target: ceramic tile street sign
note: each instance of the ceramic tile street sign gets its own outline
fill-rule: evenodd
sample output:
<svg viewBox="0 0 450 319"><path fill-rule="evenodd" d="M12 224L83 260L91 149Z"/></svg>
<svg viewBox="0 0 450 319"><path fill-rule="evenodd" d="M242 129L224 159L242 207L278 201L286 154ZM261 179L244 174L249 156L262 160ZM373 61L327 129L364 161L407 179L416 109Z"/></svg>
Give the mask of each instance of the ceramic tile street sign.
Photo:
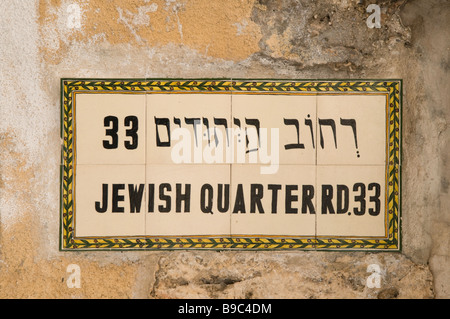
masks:
<svg viewBox="0 0 450 319"><path fill-rule="evenodd" d="M368 250L400 250L401 80L259 80L195 79L61 79L61 136L63 140L61 174L61 250L212 249L249 249Z"/></svg>

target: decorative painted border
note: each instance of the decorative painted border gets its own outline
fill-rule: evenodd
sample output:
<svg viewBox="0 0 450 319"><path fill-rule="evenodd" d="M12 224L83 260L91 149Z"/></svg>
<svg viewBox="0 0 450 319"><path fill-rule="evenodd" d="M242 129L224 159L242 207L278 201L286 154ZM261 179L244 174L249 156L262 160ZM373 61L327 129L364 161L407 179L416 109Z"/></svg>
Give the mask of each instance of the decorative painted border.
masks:
<svg viewBox="0 0 450 319"><path fill-rule="evenodd" d="M62 141L61 190L60 250L109 250L204 249L223 250L232 249L255 250L289 250L293 249L308 250L378 250L401 251L401 117L402 95L402 80L395 79L383 80L322 80L214 79L61 79L61 135ZM74 203L73 199L74 183L74 142L73 93L81 91L110 91L150 93L181 93L185 92L218 94L222 93L247 92L277 94L308 94L385 93L389 104L387 111L388 138L387 153L388 164L387 175L387 213L388 233L386 238L363 239L316 237L305 238L255 237L173 237L91 238L74 238Z"/></svg>

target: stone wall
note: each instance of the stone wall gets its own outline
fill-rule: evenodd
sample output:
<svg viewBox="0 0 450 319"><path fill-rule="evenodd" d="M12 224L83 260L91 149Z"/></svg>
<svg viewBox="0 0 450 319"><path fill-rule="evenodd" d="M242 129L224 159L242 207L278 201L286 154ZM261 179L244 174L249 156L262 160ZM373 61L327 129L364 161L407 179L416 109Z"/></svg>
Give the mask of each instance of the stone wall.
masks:
<svg viewBox="0 0 450 319"><path fill-rule="evenodd" d="M450 220L449 81L450 5L448 1L280 0L110 0L5 0L0 2L0 298L379 298L450 298ZM207 77L316 79L337 78L402 78L404 87L403 106L402 230L403 248L401 253L335 252L242 252L219 251L59 252L60 77L98 78L194 78ZM381 7L381 28L368 28L366 7L375 2ZM366 284L369 264L379 264L381 271L381 288L369 288ZM69 264L78 264L81 272L81 288L67 288Z"/></svg>

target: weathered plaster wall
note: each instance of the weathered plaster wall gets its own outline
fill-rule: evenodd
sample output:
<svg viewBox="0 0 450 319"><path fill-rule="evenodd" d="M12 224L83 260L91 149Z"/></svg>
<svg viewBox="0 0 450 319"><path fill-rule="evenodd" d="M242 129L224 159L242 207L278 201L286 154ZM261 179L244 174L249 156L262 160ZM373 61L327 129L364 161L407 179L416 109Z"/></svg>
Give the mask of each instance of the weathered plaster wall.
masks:
<svg viewBox="0 0 450 319"><path fill-rule="evenodd" d="M450 298L450 201L449 100L449 43L450 5L448 1L280 0L235 0L223 1L191 0L111 0L4 0L0 5L0 298L163 298L188 297L269 298ZM59 133L60 77L178 77L313 78L402 78L404 82L403 129L403 253L323 252L209 252L187 251L159 252L63 252L58 251L60 138ZM368 3L376 3L382 8L381 29L369 29L366 24ZM381 288L366 287L367 265L378 263L382 270ZM68 264L78 264L81 270L81 288L67 288ZM73 18L72 3L81 8L80 25Z"/></svg>

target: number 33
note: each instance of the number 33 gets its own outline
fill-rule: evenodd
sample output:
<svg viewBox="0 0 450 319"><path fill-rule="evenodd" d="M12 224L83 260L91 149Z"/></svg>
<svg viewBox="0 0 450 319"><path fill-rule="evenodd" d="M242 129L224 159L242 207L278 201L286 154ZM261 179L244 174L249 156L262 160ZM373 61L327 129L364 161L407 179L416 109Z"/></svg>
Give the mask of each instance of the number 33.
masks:
<svg viewBox="0 0 450 319"><path fill-rule="evenodd" d="M118 118L114 116L106 116L104 119L104 127L108 129L106 129L106 136L110 136L112 138L109 140L103 140L103 147L106 149L117 149L119 140L118 134L119 124ZM138 129L138 118L135 116L127 116L124 120L125 127L131 127L126 130L126 136L131 137L131 141L124 141L124 145L126 149L132 150L138 148L138 137L137 133Z"/></svg>

